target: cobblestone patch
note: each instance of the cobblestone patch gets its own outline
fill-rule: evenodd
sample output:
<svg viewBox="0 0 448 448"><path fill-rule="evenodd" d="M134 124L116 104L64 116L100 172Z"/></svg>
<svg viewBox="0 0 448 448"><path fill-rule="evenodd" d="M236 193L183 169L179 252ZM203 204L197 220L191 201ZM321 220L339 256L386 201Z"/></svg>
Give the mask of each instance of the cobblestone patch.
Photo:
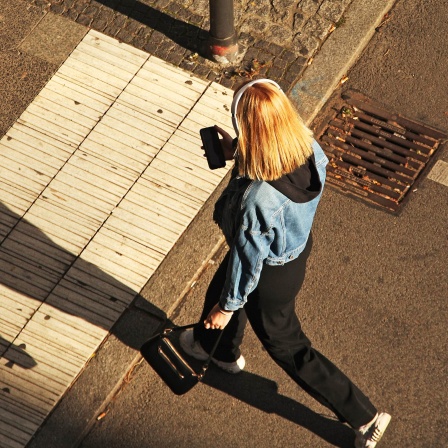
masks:
<svg viewBox="0 0 448 448"><path fill-rule="evenodd" d="M200 77L217 82L227 87L233 88L244 80L262 75L277 80L286 91L295 83L315 53L341 19L345 10L353 0L243 0L234 3L235 13L235 24L239 37L239 58L235 64L224 67L207 58L209 19L209 0L24 0L28 3L45 11L60 15L148 52L174 65L190 71Z"/></svg>

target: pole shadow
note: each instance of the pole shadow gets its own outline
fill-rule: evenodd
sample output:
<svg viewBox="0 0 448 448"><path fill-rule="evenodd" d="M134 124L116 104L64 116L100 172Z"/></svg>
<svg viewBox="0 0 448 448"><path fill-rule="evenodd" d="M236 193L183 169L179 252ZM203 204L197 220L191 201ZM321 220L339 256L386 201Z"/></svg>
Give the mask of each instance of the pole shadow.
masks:
<svg viewBox="0 0 448 448"><path fill-rule="evenodd" d="M205 58L210 59L207 49L207 44L209 37L209 33L201 28L190 23L178 19L141 2L136 0L132 0L124 2L119 2L112 0L96 0L101 4L122 14L133 20L137 21L146 26L162 34L175 43L184 48ZM176 15L187 19L193 15L188 9L178 5L175 12Z"/></svg>

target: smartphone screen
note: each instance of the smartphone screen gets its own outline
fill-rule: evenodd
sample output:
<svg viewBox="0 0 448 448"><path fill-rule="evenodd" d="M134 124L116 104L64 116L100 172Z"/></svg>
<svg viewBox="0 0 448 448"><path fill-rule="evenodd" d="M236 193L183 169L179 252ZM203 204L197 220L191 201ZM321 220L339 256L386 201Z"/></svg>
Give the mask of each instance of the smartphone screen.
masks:
<svg viewBox="0 0 448 448"><path fill-rule="evenodd" d="M210 169L214 169L221 168L225 166L225 160L224 155L218 133L214 127L209 127L200 129L200 134L205 152L208 164Z"/></svg>

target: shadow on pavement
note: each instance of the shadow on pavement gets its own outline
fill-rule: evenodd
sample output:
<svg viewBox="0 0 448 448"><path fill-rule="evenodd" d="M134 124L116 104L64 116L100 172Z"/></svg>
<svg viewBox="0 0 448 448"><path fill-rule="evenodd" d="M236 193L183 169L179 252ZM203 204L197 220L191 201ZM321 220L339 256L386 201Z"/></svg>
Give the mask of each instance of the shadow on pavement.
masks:
<svg viewBox="0 0 448 448"><path fill-rule="evenodd" d="M114 0L96 0L101 4L118 12L162 34L180 46L192 52L195 52L206 58L208 57L205 44L208 39L208 32L192 24L182 21L149 6L141 2L135 0L124 2L118 2ZM178 16L185 16L186 20L192 13L179 5L175 13ZM150 40L156 44L158 40L153 37Z"/></svg>
<svg viewBox="0 0 448 448"><path fill-rule="evenodd" d="M51 320L60 316L53 316L51 309L58 309L108 331L125 345L138 350L143 342L158 330L163 322L167 325L173 324L161 310L147 302L146 310L152 306L152 319L148 325L148 314L140 310L131 310L129 306L139 296L137 292L94 264L71 252L56 242L50 226L45 232L15 213L8 207L0 203L1 222L10 229L2 233L8 235L0 243L0 295L3 304L14 306L15 300L22 300L23 305L18 302L15 311L20 317L23 327L40 308L41 303L48 305L39 325L51 324ZM252 373L245 372L233 377L214 368L204 379L204 384L219 390L264 412L277 415L307 429L333 445L343 448L353 445L353 431L336 420L319 415L292 399L279 394L275 382ZM16 365L21 368L32 369L40 362L28 354L26 346L20 342L20 328L15 336L0 336L0 356L8 360L6 366L12 368ZM70 227L69 222L60 221L57 225ZM66 232L75 239L79 236ZM36 222L45 217L39 216ZM47 341L52 344L58 341Z"/></svg>
<svg viewBox="0 0 448 448"><path fill-rule="evenodd" d="M15 364L19 365L22 369L31 369L37 365L36 361L28 354L26 352L26 344L20 344L17 346L11 343L0 335L0 352L2 352L5 347L11 346L11 351L7 353L3 356L7 361L6 367L12 368Z"/></svg>
<svg viewBox="0 0 448 448"><path fill-rule="evenodd" d="M144 317L140 318L142 326L133 325L131 329L126 331L114 324L140 294L91 262L61 246L51 234L51 224L48 217L39 216L37 221L46 220L45 227L50 225L48 233L41 230L33 224L17 215L8 207L0 202L0 229L6 237L0 241L0 296L5 315L0 317L0 356L8 360L7 366L11 368L15 365L30 370L38 364L27 352L26 344L20 343L20 332L33 316L37 321L37 325L42 327L51 326L52 319L62 318L49 312L42 318L36 319L35 314L43 303L111 332L127 346L138 350L142 341L158 329L143 324ZM151 304L146 303L146 308L151 310L161 324L166 318L165 313ZM66 227L68 239L76 240L80 236L70 232L70 223L61 217L58 226ZM36 340L36 344L42 345L43 340ZM50 342L59 346L57 340ZM70 248L70 240L67 245L62 243Z"/></svg>
<svg viewBox="0 0 448 448"><path fill-rule="evenodd" d="M337 420L323 416L314 412L305 406L290 398L278 393L277 384L273 381L252 373L244 371L237 375L231 376L216 369L206 375L202 382L266 413L275 414L296 424L312 432L327 442L337 447L344 448L353 447L354 431Z"/></svg>

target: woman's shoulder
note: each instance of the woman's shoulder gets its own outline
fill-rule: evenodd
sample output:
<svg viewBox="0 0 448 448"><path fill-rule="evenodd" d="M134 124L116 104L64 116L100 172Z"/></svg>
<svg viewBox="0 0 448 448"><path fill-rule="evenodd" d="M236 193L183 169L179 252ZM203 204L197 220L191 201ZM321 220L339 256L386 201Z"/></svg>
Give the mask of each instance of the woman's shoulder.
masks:
<svg viewBox="0 0 448 448"><path fill-rule="evenodd" d="M269 211L279 208L286 198L266 181L252 181L246 190L243 200L243 207Z"/></svg>
<svg viewBox="0 0 448 448"><path fill-rule="evenodd" d="M252 231L266 232L272 227L279 212L289 200L265 181L252 181L246 192L241 207L243 215L243 226Z"/></svg>
<svg viewBox="0 0 448 448"><path fill-rule="evenodd" d="M264 198L271 193L269 184L265 181L257 180L253 180L250 184L246 191L245 197L248 199L250 198L253 201L263 201Z"/></svg>

